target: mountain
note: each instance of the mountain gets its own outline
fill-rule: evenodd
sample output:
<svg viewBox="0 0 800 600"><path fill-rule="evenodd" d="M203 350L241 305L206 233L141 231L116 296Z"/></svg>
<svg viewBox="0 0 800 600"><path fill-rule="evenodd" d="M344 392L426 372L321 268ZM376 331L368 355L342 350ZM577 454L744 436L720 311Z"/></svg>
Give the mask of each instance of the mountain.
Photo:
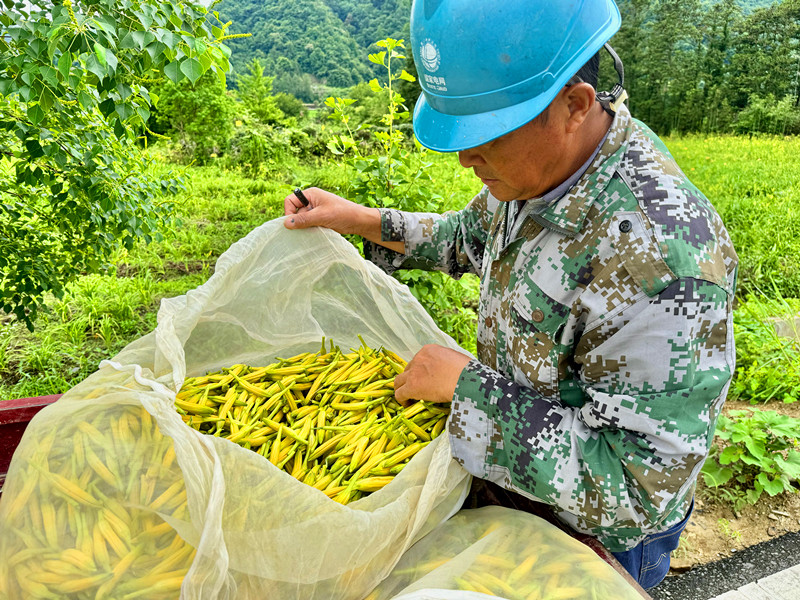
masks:
<svg viewBox="0 0 800 600"><path fill-rule="evenodd" d="M367 60L367 55L377 50L373 43L386 37L403 38L408 42L411 0L224 0L214 6L224 21L233 20L232 32L253 34L249 38L233 39L228 42L233 51L231 81L235 86L236 76L246 72L246 65L254 58L258 58L268 74L276 77L273 87L274 92L288 92L306 101L313 101L316 96L311 87L320 84L337 88L347 87L383 74L381 69ZM745 15L781 0L735 0ZM644 6L654 7L659 0L645 0ZM617 0L623 10L632 0ZM722 0L704 0L711 5Z"/></svg>
<svg viewBox="0 0 800 600"><path fill-rule="evenodd" d="M223 21L233 20L233 30L238 33L251 33L252 37L230 40L233 74L246 72L245 65L257 57L265 67L267 74L281 76L274 86L277 91L294 91L281 89L281 83L292 77L302 77L307 74L315 80L333 87L347 87L375 76L377 72L367 60L368 53L375 51L374 42L387 37L402 37L403 30L407 31L410 12L410 0L224 0L215 7Z"/></svg>

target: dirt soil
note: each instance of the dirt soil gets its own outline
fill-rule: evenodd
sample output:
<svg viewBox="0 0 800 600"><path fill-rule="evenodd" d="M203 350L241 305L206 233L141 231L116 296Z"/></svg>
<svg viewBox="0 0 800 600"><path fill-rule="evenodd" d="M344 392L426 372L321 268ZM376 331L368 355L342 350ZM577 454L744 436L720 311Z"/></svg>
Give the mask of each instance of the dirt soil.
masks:
<svg viewBox="0 0 800 600"><path fill-rule="evenodd" d="M785 493L771 498L765 492L755 505L747 505L736 515L731 506L720 500L703 486L701 477L695 501L695 510L681 539L681 544L672 556L670 574L679 574L697 566L716 561L729 556L736 552L786 533L800 531L800 493ZM747 409L773 410L800 419L800 402L791 404L772 403L754 406L746 402L727 402L724 411Z"/></svg>

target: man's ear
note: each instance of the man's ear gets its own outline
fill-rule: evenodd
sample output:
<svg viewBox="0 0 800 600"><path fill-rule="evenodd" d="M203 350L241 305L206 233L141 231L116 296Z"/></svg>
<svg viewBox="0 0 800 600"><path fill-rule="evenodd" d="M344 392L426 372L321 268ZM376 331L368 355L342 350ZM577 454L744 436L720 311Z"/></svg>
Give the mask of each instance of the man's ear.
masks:
<svg viewBox="0 0 800 600"><path fill-rule="evenodd" d="M565 88L562 90L564 105L568 111L565 127L567 133L574 133L589 115L591 110L594 106L596 99L596 93L594 88L588 83L577 83Z"/></svg>

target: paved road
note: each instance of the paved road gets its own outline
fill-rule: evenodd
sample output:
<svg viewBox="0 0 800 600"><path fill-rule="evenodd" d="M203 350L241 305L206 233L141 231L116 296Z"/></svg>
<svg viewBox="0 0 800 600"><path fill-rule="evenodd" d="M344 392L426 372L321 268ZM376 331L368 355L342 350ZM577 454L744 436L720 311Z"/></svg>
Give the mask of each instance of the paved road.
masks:
<svg viewBox="0 0 800 600"><path fill-rule="evenodd" d="M732 590L736 590L800 564L800 533L790 533L738 552L728 558L693 569L681 575L669 577L658 586L648 591L654 600L712 600ZM785 598L800 598L800 588L794 585L794 589L786 589ZM775 600L779 600L780 596L775 595Z"/></svg>

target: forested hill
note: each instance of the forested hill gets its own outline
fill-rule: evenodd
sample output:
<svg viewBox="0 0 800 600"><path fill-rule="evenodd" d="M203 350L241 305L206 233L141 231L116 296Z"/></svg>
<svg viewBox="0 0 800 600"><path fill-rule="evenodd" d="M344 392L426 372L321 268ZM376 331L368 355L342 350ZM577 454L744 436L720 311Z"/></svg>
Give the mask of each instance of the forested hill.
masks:
<svg viewBox="0 0 800 600"><path fill-rule="evenodd" d="M765 7L770 5L781 0L738 0L737 3L742 9L744 13L748 13L759 8Z"/></svg>
<svg viewBox="0 0 800 600"><path fill-rule="evenodd" d="M280 75L281 80L276 82L276 89L297 94L295 90L281 88L291 87L293 77L297 86L304 73L335 87L346 87L373 76L371 65L366 59L369 47L376 41L388 37L402 37L403 29L407 30L411 0L224 0L216 7L224 21L231 20L235 23L235 31L251 33L251 37L229 41L233 51L232 64L236 72L244 72L246 63L258 57L268 74Z"/></svg>
<svg viewBox="0 0 800 600"><path fill-rule="evenodd" d="M268 75L276 76L272 90L291 94L305 101L316 101L328 91L312 88L317 84L338 88L348 87L383 73L367 60L367 53L376 51L374 43L387 37L404 38L408 41L411 0L223 0L215 6L224 21L233 20L233 32L253 34L247 38L229 40L233 50L231 83L235 85L237 75L245 73L247 64L257 57ZM660 0L617 0L623 15L623 27L612 43L625 51L626 69L630 68L632 88L636 88L635 77L658 53L653 41L666 37L669 47L685 54L687 48L703 46L705 42L693 39L691 33L711 27L711 37L719 27L726 37L719 43L731 44L727 32L738 18L740 22L758 9L778 3L782 0L683 0L672 2ZM800 0L785 0L793 5ZM656 65L656 72L663 70Z"/></svg>

